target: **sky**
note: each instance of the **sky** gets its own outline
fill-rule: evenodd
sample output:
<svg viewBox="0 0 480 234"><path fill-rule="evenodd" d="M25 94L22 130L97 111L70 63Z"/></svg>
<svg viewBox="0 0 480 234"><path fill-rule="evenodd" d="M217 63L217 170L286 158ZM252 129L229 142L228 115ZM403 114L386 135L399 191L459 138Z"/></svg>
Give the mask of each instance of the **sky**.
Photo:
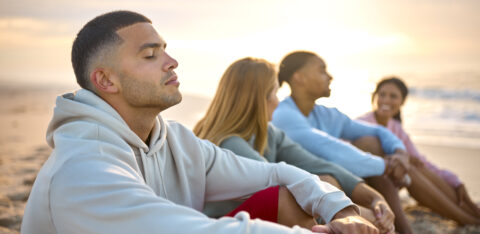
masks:
<svg viewBox="0 0 480 234"><path fill-rule="evenodd" d="M414 78L442 77L437 74L467 73L476 75L480 82L480 0L449 1L445 0L395 1L368 0L364 1L286 0L258 0L254 1L214 0L179 0L175 1L153 0L126 1L122 0L41 0L0 0L0 82L17 82L49 85L58 84L76 84L70 61L71 44L76 34L84 24L99 14L120 9L137 11L150 18L159 33L168 43L167 51L180 63L177 71L183 92L212 97L222 73L233 62L246 56L259 57L277 63L288 53L295 50L307 50L315 52L325 60L331 73L335 79L331 89L341 87L342 94L354 90L370 90L373 82L365 82L379 79L383 76L393 74ZM282 89L280 96L289 92Z"/></svg>

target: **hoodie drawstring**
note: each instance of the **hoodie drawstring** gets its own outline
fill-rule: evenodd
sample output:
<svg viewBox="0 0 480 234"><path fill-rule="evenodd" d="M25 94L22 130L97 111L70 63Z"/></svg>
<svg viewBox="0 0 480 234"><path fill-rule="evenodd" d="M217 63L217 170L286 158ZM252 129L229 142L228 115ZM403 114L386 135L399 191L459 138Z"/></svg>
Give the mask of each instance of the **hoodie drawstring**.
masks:
<svg viewBox="0 0 480 234"><path fill-rule="evenodd" d="M160 190L158 183L161 183L162 188L164 196L168 199L167 195L167 191L165 185L165 181L163 177L163 173L161 162L159 159L159 151L162 147L166 140L167 129L163 121L160 119L159 123L161 127L161 136L159 140L153 145L147 154L145 153L143 148L139 148L140 153L144 170L144 175L146 184L152 187L156 191ZM155 171L157 171L160 178L159 182L155 178ZM148 162L149 160L154 162ZM157 181L157 183L154 182Z"/></svg>

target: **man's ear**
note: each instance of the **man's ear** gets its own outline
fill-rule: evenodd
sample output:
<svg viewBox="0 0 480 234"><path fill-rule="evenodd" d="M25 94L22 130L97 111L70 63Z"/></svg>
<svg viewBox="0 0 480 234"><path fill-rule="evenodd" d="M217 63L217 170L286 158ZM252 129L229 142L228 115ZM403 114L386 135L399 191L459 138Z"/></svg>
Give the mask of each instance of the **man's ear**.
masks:
<svg viewBox="0 0 480 234"><path fill-rule="evenodd" d="M292 85L293 84L299 85L304 84L304 78L303 74L299 71L295 71L291 78Z"/></svg>
<svg viewBox="0 0 480 234"><path fill-rule="evenodd" d="M111 80L110 74L106 69L102 68L96 68L90 75L90 80L97 90L101 92L110 93L114 93L118 92L118 88L116 83Z"/></svg>

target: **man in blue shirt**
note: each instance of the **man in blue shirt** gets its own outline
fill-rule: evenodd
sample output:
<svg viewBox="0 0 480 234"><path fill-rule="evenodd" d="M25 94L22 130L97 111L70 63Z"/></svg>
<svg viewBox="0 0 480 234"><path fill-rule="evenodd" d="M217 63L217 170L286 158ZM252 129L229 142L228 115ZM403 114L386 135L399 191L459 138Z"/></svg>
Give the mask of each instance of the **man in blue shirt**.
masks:
<svg viewBox="0 0 480 234"><path fill-rule="evenodd" d="M411 230L400 205L397 186L408 184L408 180L406 174L408 170L408 157L403 144L395 135L383 127L366 124L352 120L347 116L336 109L314 104L318 98L331 96L329 85L332 78L328 73L324 61L314 53L301 51L288 54L281 62L278 76L280 85L285 81L289 84L292 92L290 96L280 103L273 115L273 124L285 131L289 137L296 141L313 154L339 164L357 176L365 178L367 182L384 195L396 216L395 224L397 231L408 234ZM342 140L352 141L352 145L348 143Z"/></svg>

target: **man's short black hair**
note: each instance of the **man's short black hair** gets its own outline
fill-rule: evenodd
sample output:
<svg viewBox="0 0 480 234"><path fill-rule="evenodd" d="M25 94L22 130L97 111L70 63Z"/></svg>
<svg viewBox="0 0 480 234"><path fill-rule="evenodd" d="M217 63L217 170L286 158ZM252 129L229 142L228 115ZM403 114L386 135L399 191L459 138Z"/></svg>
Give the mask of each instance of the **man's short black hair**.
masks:
<svg viewBox="0 0 480 234"><path fill-rule="evenodd" d="M291 78L294 74L297 71L307 64L308 61L313 57L318 57L315 53L307 51L295 51L290 53L282 59L282 60L279 67L278 77L278 81L280 86L285 82L289 82Z"/></svg>
<svg viewBox="0 0 480 234"><path fill-rule="evenodd" d="M71 59L77 82L82 88L94 91L93 86L89 80L89 67L91 64L93 58L113 43L117 42L121 42L121 38L116 33L119 29L138 23L144 22L151 23L151 20L140 14L129 11L114 11L98 16L86 24L78 33L72 47Z"/></svg>

